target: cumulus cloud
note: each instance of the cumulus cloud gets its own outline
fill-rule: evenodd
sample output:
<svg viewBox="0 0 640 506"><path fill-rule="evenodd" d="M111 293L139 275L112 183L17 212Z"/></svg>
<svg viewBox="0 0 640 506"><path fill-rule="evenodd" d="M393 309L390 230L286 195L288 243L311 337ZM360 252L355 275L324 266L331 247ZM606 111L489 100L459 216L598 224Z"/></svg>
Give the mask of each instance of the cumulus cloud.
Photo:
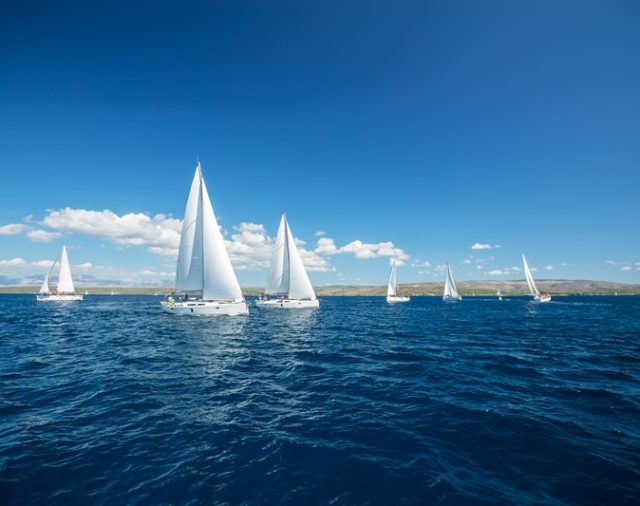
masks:
<svg viewBox="0 0 640 506"><path fill-rule="evenodd" d="M39 230L32 230L27 232L27 236L31 241L35 242L44 243L48 243L60 238L62 234L58 232L51 232L43 230L37 229Z"/></svg>
<svg viewBox="0 0 640 506"><path fill-rule="evenodd" d="M628 266L624 266L619 270L624 271L630 271L632 269L631 266L630 266L626 265Z"/></svg>
<svg viewBox="0 0 640 506"><path fill-rule="evenodd" d="M315 232L314 236L317 237L321 237L327 234L325 233L327 232L320 230L316 232Z"/></svg>
<svg viewBox="0 0 640 506"><path fill-rule="evenodd" d="M546 265L545 268L545 270L550 271L554 269L554 266L552 265Z"/></svg>
<svg viewBox="0 0 640 506"><path fill-rule="evenodd" d="M471 247L472 250L483 250L498 249L502 247L499 245L492 245L488 243L483 243L475 242Z"/></svg>
<svg viewBox="0 0 640 506"><path fill-rule="evenodd" d="M0 227L0 235L17 235L21 233L26 229L25 225L21 224L8 224Z"/></svg>
<svg viewBox="0 0 640 506"><path fill-rule="evenodd" d="M159 214L152 216L142 213L128 213L120 216L109 210L96 211L92 210L67 208L60 210L50 211L41 223L54 230L79 233L107 240L119 246L144 246L148 249L155 248L154 253L162 254L172 248L177 251L180 234L180 220L171 217L164 214Z"/></svg>
<svg viewBox="0 0 640 506"><path fill-rule="evenodd" d="M62 231L80 233L106 240L123 247L139 246L154 254L173 259L177 258L181 227L181 221L165 214L159 214L152 216L142 213L128 213L120 216L110 210L96 211L81 209L66 208L58 211L50 211L42 223L49 228ZM274 240L266 234L264 225L248 222L232 227L231 237L224 240L233 264L239 270L267 269L269 265ZM304 248L304 242L296 237L296 243L299 247L303 262L309 271L327 271L332 269L328 262L317 254Z"/></svg>
<svg viewBox="0 0 640 506"><path fill-rule="evenodd" d="M353 241L341 247L337 247L333 238L322 237L317 242L315 253L329 256L341 254L350 254L358 259L367 259L383 257L396 257L400 266L410 258L401 248L397 248L393 242L365 243L359 240Z"/></svg>

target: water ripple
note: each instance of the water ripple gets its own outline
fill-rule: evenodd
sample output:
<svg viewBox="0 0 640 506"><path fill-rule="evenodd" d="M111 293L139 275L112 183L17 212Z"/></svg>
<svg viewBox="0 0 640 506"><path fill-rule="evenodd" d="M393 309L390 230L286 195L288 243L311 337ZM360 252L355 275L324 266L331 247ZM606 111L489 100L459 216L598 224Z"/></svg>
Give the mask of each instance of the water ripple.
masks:
<svg viewBox="0 0 640 506"><path fill-rule="evenodd" d="M435 298L415 298L408 304L388 306L382 298L324 298L319 311L283 312L253 309L249 318L181 318L161 313L155 297L88 296L82 304L57 305L37 304L31 296L1 296L0 301L0 497L3 503L294 504L638 504L640 498L640 298L631 297L564 298L542 306L514 296L503 301L479 297L448 305Z"/></svg>

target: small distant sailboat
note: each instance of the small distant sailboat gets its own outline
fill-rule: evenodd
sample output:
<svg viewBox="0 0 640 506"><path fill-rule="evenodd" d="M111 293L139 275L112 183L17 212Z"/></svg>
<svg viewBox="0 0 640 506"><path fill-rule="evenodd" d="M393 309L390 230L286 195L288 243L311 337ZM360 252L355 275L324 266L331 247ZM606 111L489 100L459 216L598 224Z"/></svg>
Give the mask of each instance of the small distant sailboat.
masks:
<svg viewBox="0 0 640 506"><path fill-rule="evenodd" d="M76 294L72 278L70 266L66 246L63 246L60 256L54 261L45 277L37 296L37 301L83 301L83 294ZM60 267L56 292L51 292L49 288L49 278L55 266L59 261Z"/></svg>
<svg viewBox="0 0 640 506"><path fill-rule="evenodd" d="M529 268L525 255L523 254L522 256L524 268L525 276L529 290L532 296L534 301L539 302L548 302L551 300L551 296L548 294L542 294L537 288L534 281Z"/></svg>
<svg viewBox="0 0 640 506"><path fill-rule="evenodd" d="M499 301L501 301L503 300L501 291L502 290L498 289L496 291L496 297L497 297Z"/></svg>
<svg viewBox="0 0 640 506"><path fill-rule="evenodd" d="M460 301L463 298L458 293L449 263L447 261L447 273L444 288L443 301L448 302Z"/></svg>
<svg viewBox="0 0 640 506"><path fill-rule="evenodd" d="M407 302L410 300L410 296L402 296L398 295L396 270L397 270L396 261L395 257L392 261L391 270L388 283L386 300L388 303Z"/></svg>
<svg viewBox="0 0 640 506"><path fill-rule="evenodd" d="M186 206L182 225L176 274L175 290L180 296L169 295L161 304L163 310L170 313L179 314L208 315L248 315L248 308L238 282L221 234L203 176L199 161L196 168Z"/></svg>
<svg viewBox="0 0 640 506"><path fill-rule="evenodd" d="M259 299L256 304L263 307L292 309L303 308L318 308L319 304L303 263L285 214L283 213L277 233L265 295Z"/></svg>
<svg viewBox="0 0 640 506"><path fill-rule="evenodd" d="M84 295L88 295L89 294L88 290L85 290Z"/></svg>

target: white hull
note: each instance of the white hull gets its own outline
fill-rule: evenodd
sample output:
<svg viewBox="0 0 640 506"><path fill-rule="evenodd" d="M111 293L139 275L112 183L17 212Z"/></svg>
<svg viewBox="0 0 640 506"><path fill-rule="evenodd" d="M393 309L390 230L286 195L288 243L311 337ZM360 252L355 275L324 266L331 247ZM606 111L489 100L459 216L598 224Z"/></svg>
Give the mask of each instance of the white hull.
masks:
<svg viewBox="0 0 640 506"><path fill-rule="evenodd" d="M49 295L37 295L37 301L52 301L56 302L75 301L83 301L83 295L79 294L63 294L57 295L51 294Z"/></svg>
<svg viewBox="0 0 640 506"><path fill-rule="evenodd" d="M267 308L290 309L314 309L319 308L319 300L315 299L314 300L294 299L261 299L256 302L256 305Z"/></svg>
<svg viewBox="0 0 640 506"><path fill-rule="evenodd" d="M462 297L460 296L455 297L453 296L443 296L443 301L446 302L457 302L462 300Z"/></svg>
<svg viewBox="0 0 640 506"><path fill-rule="evenodd" d="M229 316L248 315L248 307L245 301L237 302L212 301L196 300L190 300L188 301L177 301L173 302L165 301L161 301L162 308L166 313L185 315L225 315Z"/></svg>
<svg viewBox="0 0 640 506"><path fill-rule="evenodd" d="M543 303L544 302L548 302L552 299L550 295L544 294L545 295L534 296L534 301Z"/></svg>
<svg viewBox="0 0 640 506"><path fill-rule="evenodd" d="M406 302L410 301L410 297L406 296L387 296L386 299L387 303L393 303Z"/></svg>

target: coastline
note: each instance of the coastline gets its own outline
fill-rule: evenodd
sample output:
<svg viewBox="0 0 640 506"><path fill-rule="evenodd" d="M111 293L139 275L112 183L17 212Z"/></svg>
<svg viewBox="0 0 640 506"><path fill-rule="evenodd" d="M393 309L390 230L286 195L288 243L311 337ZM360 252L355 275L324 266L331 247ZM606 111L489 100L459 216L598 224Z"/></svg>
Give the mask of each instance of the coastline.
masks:
<svg viewBox="0 0 640 506"><path fill-rule="evenodd" d="M536 282L541 291L549 293L553 296L574 295L640 295L640 284L630 284L604 281L582 280L541 280ZM461 281L457 283L459 292L463 297L478 296L495 296L498 288L504 296L524 296L529 294L526 284L524 280L515 281ZM314 286L317 296L386 296L386 285L327 285L329 286ZM117 295L154 295L163 296L172 292L172 288L162 287L128 287L114 286L98 287L78 287L78 293L88 291L89 295ZM414 296L441 296L444 283L439 282L399 284L399 293ZM24 286L0 286L0 294L35 294L40 286L30 285ZM264 291L264 287L248 287L242 289L244 296L254 296L261 295Z"/></svg>

